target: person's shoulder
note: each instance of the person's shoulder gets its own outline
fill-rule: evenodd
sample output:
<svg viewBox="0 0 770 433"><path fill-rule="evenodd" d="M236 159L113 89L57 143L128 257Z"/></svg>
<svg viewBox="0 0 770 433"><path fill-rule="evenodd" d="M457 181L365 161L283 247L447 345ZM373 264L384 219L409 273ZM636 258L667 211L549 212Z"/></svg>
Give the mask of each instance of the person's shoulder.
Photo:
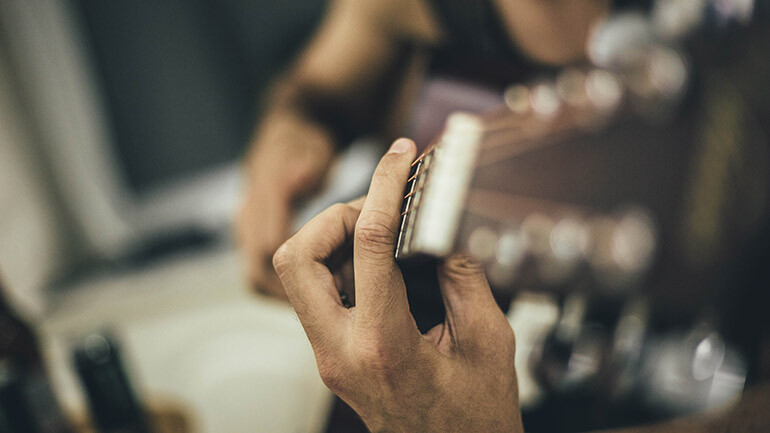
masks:
<svg viewBox="0 0 770 433"><path fill-rule="evenodd" d="M375 26L381 31L386 32L399 39L411 40L428 45L435 45L442 38L442 30L427 1L423 0L335 0L342 8L364 20L370 25Z"/></svg>

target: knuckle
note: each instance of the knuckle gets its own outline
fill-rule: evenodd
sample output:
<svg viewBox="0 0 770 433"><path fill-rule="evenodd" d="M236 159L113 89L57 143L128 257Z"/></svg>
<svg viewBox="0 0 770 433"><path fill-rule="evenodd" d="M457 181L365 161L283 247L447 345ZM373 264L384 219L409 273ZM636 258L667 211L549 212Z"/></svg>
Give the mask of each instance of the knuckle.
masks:
<svg viewBox="0 0 770 433"><path fill-rule="evenodd" d="M383 212L372 210L368 215L362 218L357 222L355 231L356 235L356 241L365 249L378 253L390 251L397 235L396 230L397 225L393 217Z"/></svg>
<svg viewBox="0 0 770 433"><path fill-rule="evenodd" d="M375 372L386 372L391 371L396 363L396 359L388 348L376 338L360 343L356 351L356 356L359 366L366 371Z"/></svg>
<svg viewBox="0 0 770 433"><path fill-rule="evenodd" d="M480 263L468 256L462 255L453 255L447 259L448 268L458 275L475 275L483 273L483 268Z"/></svg>
<svg viewBox="0 0 770 433"><path fill-rule="evenodd" d="M344 376L343 371L338 364L324 360L324 361L318 360L318 369L320 377L324 384L333 392L338 393L343 389L344 383Z"/></svg>
<svg viewBox="0 0 770 433"><path fill-rule="evenodd" d="M343 203L335 203L328 208L327 212L334 215L340 215L346 213L348 210L349 206Z"/></svg>
<svg viewBox="0 0 770 433"><path fill-rule="evenodd" d="M279 277L294 266L296 259L296 253L292 242L290 240L283 243L277 250L273 256L272 263L275 270Z"/></svg>
<svg viewBox="0 0 770 433"><path fill-rule="evenodd" d="M347 218L354 209L347 204L343 203L335 203L319 214L317 218L326 223L326 225L331 225L337 222L347 220ZM318 235L321 229L316 229L316 235Z"/></svg>
<svg viewBox="0 0 770 433"><path fill-rule="evenodd" d="M486 276L485 271L482 265L470 257L462 255L455 255L446 259L444 269L444 271L447 277L453 280L460 281L466 281L470 280L477 281L486 281Z"/></svg>

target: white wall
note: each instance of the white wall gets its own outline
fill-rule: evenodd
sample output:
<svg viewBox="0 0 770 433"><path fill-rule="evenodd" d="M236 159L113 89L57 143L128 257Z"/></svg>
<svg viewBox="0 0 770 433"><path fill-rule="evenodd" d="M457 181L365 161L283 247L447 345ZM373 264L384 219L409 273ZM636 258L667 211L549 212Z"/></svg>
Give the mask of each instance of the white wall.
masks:
<svg viewBox="0 0 770 433"><path fill-rule="evenodd" d="M11 293L12 301L28 312L39 312L43 307L41 287L56 273L66 265L66 249L63 241L61 220L45 182L44 168L35 155L33 138L9 69L8 58L0 46L0 273Z"/></svg>

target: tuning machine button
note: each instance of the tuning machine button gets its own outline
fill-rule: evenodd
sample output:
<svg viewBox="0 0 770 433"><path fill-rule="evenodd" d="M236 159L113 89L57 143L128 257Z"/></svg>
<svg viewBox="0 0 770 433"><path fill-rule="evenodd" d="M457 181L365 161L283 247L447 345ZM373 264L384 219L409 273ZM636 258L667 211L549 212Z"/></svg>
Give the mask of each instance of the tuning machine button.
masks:
<svg viewBox="0 0 770 433"><path fill-rule="evenodd" d="M555 87L549 83L544 82L535 85L531 90L530 101L533 110L538 117L544 119L550 119L557 115L562 106L562 101Z"/></svg>
<svg viewBox="0 0 770 433"><path fill-rule="evenodd" d="M623 97L624 91L623 86L619 78L612 73L602 69L594 69L587 74L585 86L588 99L598 112L607 114L613 112L619 107Z"/></svg>
<svg viewBox="0 0 770 433"><path fill-rule="evenodd" d="M493 285L499 287L508 287L518 278L518 271L527 253L526 243L520 231L512 228L494 228L483 225L473 229L467 239L465 246L465 251L485 265L488 278Z"/></svg>
<svg viewBox="0 0 770 433"><path fill-rule="evenodd" d="M544 285L551 286L564 282L571 276L577 262L578 257L572 256L569 234L565 232L564 227L547 215L534 213L525 218L521 226L521 230L528 253L531 257L538 277Z"/></svg>
<svg viewBox="0 0 770 433"><path fill-rule="evenodd" d="M524 238L519 230L511 229L506 229L499 235L494 246L494 260L488 262L487 274L492 284L498 286L508 286L516 279L519 270L527 254L527 246Z"/></svg>
<svg viewBox="0 0 770 433"><path fill-rule="evenodd" d="M508 108L513 112L517 114L522 115L529 113L531 109L530 96L529 88L525 85L519 84L508 87L504 92L504 100Z"/></svg>
<svg viewBox="0 0 770 433"><path fill-rule="evenodd" d="M640 208L632 208L615 217L599 216L592 218L588 223L590 228L592 241L588 258L591 269L596 279L603 287L614 290L626 290L638 283L652 264L657 245L657 233L652 219L646 211Z"/></svg>
<svg viewBox="0 0 770 433"><path fill-rule="evenodd" d="M686 85L688 77L688 70L687 65L682 54L671 48L663 46L656 46L651 51L647 67L647 75L651 88L660 96L667 99L678 99Z"/></svg>
<svg viewBox="0 0 770 433"><path fill-rule="evenodd" d="M657 34L668 40L675 40L683 37L703 21L705 17L707 2L706 0L687 1L676 0L678 1L656 1L652 10L652 22Z"/></svg>
<svg viewBox="0 0 770 433"><path fill-rule="evenodd" d="M556 79L556 89L560 97L571 107L584 108L589 102L586 87L586 73L580 69L574 68L568 68L559 73Z"/></svg>
<svg viewBox="0 0 770 433"><path fill-rule="evenodd" d="M478 260L484 262L488 262L494 259L496 247L498 240L498 235L496 231L486 226L481 226L472 231L468 239L468 247L470 254Z"/></svg>
<svg viewBox="0 0 770 433"><path fill-rule="evenodd" d="M538 267L541 276L548 284L560 284L565 282L574 275L579 266L584 260L590 241L590 233L579 219L572 217L565 217L558 221L553 227L550 233L548 253L541 260Z"/></svg>
<svg viewBox="0 0 770 433"><path fill-rule="evenodd" d="M620 69L626 69L635 65L647 46L654 41L655 36L653 27L647 17L642 12L628 12L615 14L602 22L592 34L587 47L588 56L593 64L603 68Z"/></svg>

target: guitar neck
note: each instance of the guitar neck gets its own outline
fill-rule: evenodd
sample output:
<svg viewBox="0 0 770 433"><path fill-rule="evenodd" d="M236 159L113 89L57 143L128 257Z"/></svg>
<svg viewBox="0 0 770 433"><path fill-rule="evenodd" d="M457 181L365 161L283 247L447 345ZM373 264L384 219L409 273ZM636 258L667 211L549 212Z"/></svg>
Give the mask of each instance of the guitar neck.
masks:
<svg viewBox="0 0 770 433"><path fill-rule="evenodd" d="M432 144L413 164L402 207L402 221L395 254L397 259L406 259L415 255L424 255L445 256L452 250L470 183L477 152L482 137L483 127L481 119L472 115L459 113L451 116L448 121L446 130L437 143Z"/></svg>
<svg viewBox="0 0 770 433"><path fill-rule="evenodd" d="M767 93L762 86L749 86L745 79L748 70L766 71L766 61L758 62L756 55L740 57L725 67L713 62L714 51L740 53L736 47L754 52L767 45L767 31L756 25L747 46L744 39L715 47L712 40L681 51L663 43L650 43L635 51L636 61L621 65L566 68L554 78L510 87L504 94L505 106L475 114L460 113L450 116L442 133L415 162L406 190L396 258L405 262L422 256L443 257L459 250L485 263L491 281L499 286L562 286L579 275L588 275L591 284L615 290L649 283L663 292L673 284L710 287L718 269L714 265L734 253L752 230L768 214L766 196L768 183L767 142L750 138L764 136L753 106ZM758 200L744 200L751 189Z"/></svg>

